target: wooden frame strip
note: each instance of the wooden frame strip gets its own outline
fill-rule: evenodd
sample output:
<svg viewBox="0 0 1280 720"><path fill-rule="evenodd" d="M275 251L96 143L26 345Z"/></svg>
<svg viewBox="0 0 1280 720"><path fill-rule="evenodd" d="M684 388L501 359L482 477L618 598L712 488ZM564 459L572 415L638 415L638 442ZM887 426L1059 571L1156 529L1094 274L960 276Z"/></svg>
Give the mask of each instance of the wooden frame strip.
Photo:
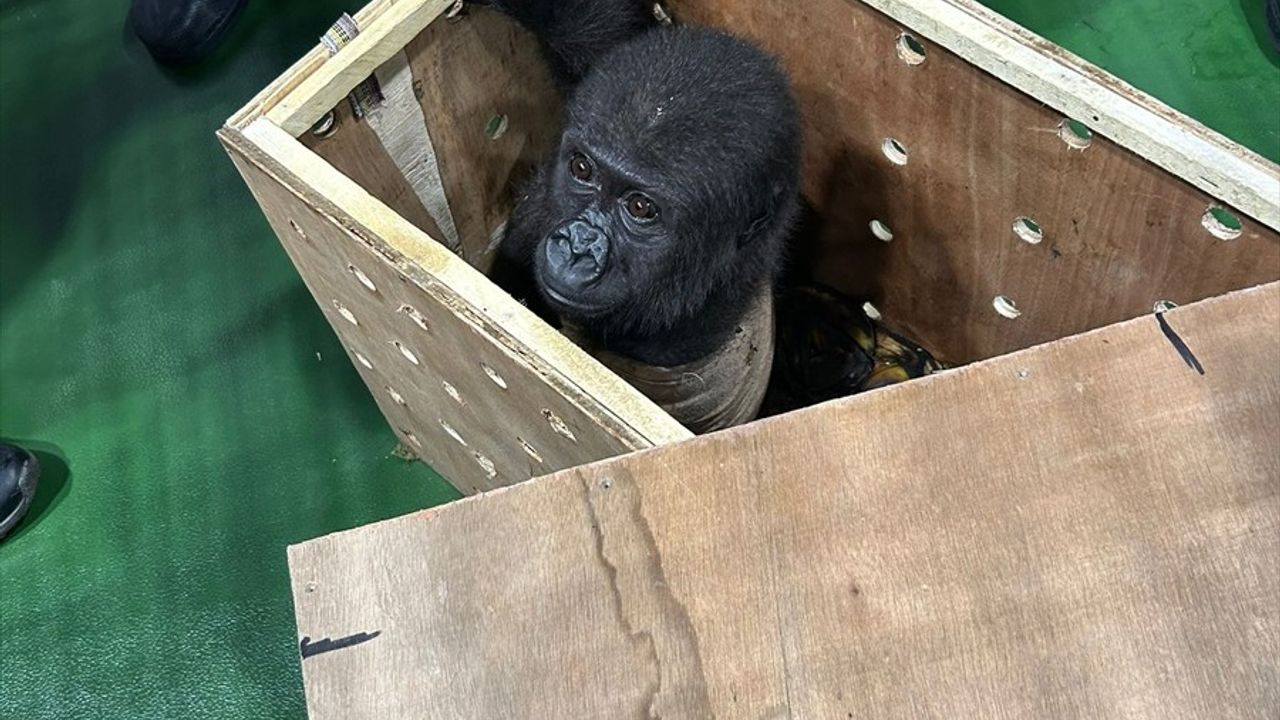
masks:
<svg viewBox="0 0 1280 720"><path fill-rule="evenodd" d="M1276 230L1280 230L1280 167L1105 71L971 0L848 0L867 4L1017 89L1088 125L1091 129Z"/></svg>
<svg viewBox="0 0 1280 720"><path fill-rule="evenodd" d="M406 46L410 40L453 5L452 0L389 0L376 15L369 13L363 22L357 17L362 31L337 54L316 66L304 69L306 76L270 107L266 109L266 117L295 138L308 129L357 85L372 74L381 65Z"/></svg>

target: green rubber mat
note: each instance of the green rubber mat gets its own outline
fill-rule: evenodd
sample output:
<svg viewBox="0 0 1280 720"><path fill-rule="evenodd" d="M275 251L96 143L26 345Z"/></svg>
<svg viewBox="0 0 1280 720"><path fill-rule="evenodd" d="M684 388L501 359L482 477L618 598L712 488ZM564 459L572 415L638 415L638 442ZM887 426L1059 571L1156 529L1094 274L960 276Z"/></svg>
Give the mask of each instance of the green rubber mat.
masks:
<svg viewBox="0 0 1280 720"><path fill-rule="evenodd" d="M41 452L47 471L30 519L0 549L0 718L44 719L301 718L304 711L284 549L287 544L451 500L457 494L426 468L388 456L395 440L213 135L220 122L305 51L342 10L354 10L360 0L253 0L228 45L205 67L176 74L156 67L124 28L124 0L0 0L0 436L29 443ZM1280 92L1275 56L1259 50L1252 12L1234 0L1099 0L1089 1L992 0L995 7L1271 158L1280 158L1280 114L1264 98Z"/></svg>

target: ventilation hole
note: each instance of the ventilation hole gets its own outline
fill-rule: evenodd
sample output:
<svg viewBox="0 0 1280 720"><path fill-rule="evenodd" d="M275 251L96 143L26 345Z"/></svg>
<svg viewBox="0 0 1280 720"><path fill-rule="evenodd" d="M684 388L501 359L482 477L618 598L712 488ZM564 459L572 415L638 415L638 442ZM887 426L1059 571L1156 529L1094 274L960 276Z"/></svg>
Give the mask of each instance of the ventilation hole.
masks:
<svg viewBox="0 0 1280 720"><path fill-rule="evenodd" d="M558 415L549 409L543 409L542 414L555 432L572 441L577 442L576 436Z"/></svg>
<svg viewBox="0 0 1280 720"><path fill-rule="evenodd" d="M542 457L533 446L524 439L517 436L517 440L526 454L539 463L543 463L544 461Z"/></svg>
<svg viewBox="0 0 1280 720"><path fill-rule="evenodd" d="M413 432L406 429L401 428L400 432L409 443L412 446L418 449L422 449L423 446L421 442Z"/></svg>
<svg viewBox="0 0 1280 720"><path fill-rule="evenodd" d="M478 452L473 452L473 456L477 463L485 473L488 479L494 479L497 475L497 471L494 462L484 455Z"/></svg>
<svg viewBox="0 0 1280 720"><path fill-rule="evenodd" d="M392 343L399 351L405 359L415 365L419 365L420 363L416 355L407 347L399 341L393 341Z"/></svg>
<svg viewBox="0 0 1280 720"><path fill-rule="evenodd" d="M351 263L347 265L348 270L365 288L372 292L377 292L377 288L371 279L362 271Z"/></svg>
<svg viewBox="0 0 1280 720"><path fill-rule="evenodd" d="M870 230L874 237L886 243L892 241L894 236L889 227L879 220L872 220L869 225Z"/></svg>
<svg viewBox="0 0 1280 720"><path fill-rule="evenodd" d="M459 392L451 383L442 380L441 383L442 387L449 396L456 402L461 405L465 406L466 404Z"/></svg>
<svg viewBox="0 0 1280 720"><path fill-rule="evenodd" d="M467 446L467 442L463 438L448 422L442 418L437 420L442 429L454 440L464 447Z"/></svg>
<svg viewBox="0 0 1280 720"><path fill-rule="evenodd" d="M430 332L430 327L424 316L416 309L408 304L400 306L399 311L407 316L424 331Z"/></svg>
<svg viewBox="0 0 1280 720"><path fill-rule="evenodd" d="M403 406L407 406L407 402L403 396L391 386L387 385L384 388L393 401L399 405Z"/></svg>
<svg viewBox="0 0 1280 720"><path fill-rule="evenodd" d="M891 138L886 138L882 144L882 151L888 160L896 165L905 166L908 161L908 152L904 145L898 140Z"/></svg>
<svg viewBox="0 0 1280 720"><path fill-rule="evenodd" d="M660 24L667 25L673 25L673 19L662 3L658 2L653 4L652 12L654 17Z"/></svg>
<svg viewBox="0 0 1280 720"><path fill-rule="evenodd" d="M293 231L303 239L310 241L305 231L293 219L289 219L288 222Z"/></svg>
<svg viewBox="0 0 1280 720"><path fill-rule="evenodd" d="M1241 222L1237 216L1228 210L1220 206L1211 206L1202 217L1202 225L1215 237L1221 240L1228 241L1236 239L1242 235L1243 227Z"/></svg>
<svg viewBox="0 0 1280 720"><path fill-rule="evenodd" d="M880 320L882 316L878 309L870 302L865 302L862 307L863 311L869 319L876 321Z"/></svg>
<svg viewBox="0 0 1280 720"><path fill-rule="evenodd" d="M1084 150L1091 145L1093 138L1093 133L1086 125L1073 119L1067 118L1059 124L1059 136L1071 149Z"/></svg>
<svg viewBox="0 0 1280 720"><path fill-rule="evenodd" d="M1177 303L1167 300L1157 300L1153 306L1153 311L1158 314L1166 312L1178 307Z"/></svg>
<svg viewBox="0 0 1280 720"><path fill-rule="evenodd" d="M896 46L898 57L908 65L916 66L924 63L926 59L926 50L922 43L911 34L904 32L899 35Z"/></svg>
<svg viewBox="0 0 1280 720"><path fill-rule="evenodd" d="M1013 300L1003 295L999 295L994 298L993 305L997 313L1006 318L1011 319L1016 319L1021 315L1021 311L1017 307Z"/></svg>
<svg viewBox="0 0 1280 720"><path fill-rule="evenodd" d="M505 391L508 387L508 384L502 376L498 372L488 365L482 363L481 366L484 372L493 383Z"/></svg>
<svg viewBox="0 0 1280 720"><path fill-rule="evenodd" d="M373 365L365 356L358 352L354 352L354 356L357 361L367 369L373 370Z"/></svg>
<svg viewBox="0 0 1280 720"><path fill-rule="evenodd" d="M498 113L491 116L487 122L485 128L485 133L488 138L495 141L501 138L507 130L508 126L508 119L506 115Z"/></svg>
<svg viewBox="0 0 1280 720"><path fill-rule="evenodd" d="M1042 242L1043 238L1043 231L1039 224L1030 218L1024 216L1016 218L1013 224L1013 230L1018 237L1030 244L1038 244Z"/></svg>
<svg viewBox="0 0 1280 720"><path fill-rule="evenodd" d="M337 125L335 112L332 109L313 125L310 132L316 139L324 139L334 134Z"/></svg>
<svg viewBox="0 0 1280 720"><path fill-rule="evenodd" d="M359 326L359 322L355 315L339 301L335 299L333 301L333 305L340 316L350 323L355 326Z"/></svg>

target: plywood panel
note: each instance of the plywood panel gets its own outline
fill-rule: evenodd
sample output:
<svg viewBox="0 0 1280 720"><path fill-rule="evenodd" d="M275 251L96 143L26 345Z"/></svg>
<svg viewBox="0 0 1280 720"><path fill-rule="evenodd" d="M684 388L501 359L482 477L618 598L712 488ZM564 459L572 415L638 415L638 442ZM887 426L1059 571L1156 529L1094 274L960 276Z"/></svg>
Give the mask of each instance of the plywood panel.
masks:
<svg viewBox="0 0 1280 720"><path fill-rule="evenodd" d="M226 128L220 136L313 296L340 337L383 412L403 443L468 494L510 484L553 469L573 466L689 435L684 429L620 381L591 382L608 374L562 338L538 344L544 354L536 356L512 335L538 321L510 298L477 285L483 278L442 247L416 232L406 223L274 126L254 125L243 135ZM390 244L356 217L393 227L398 243ZM470 280L461 294L450 289L460 271ZM583 364L567 376L548 363ZM612 395L617 406L603 406L598 395ZM342 206L326 193L347 192ZM404 253L409 247L422 251L410 259ZM592 384L588 393L574 381ZM298 178L306 176L308 184L304 191Z"/></svg>
<svg viewBox="0 0 1280 720"><path fill-rule="evenodd" d="M986 73L922 36L925 62L912 66L899 57L896 45L904 27L857 0L815 0L803 3L768 3L751 0L671 0L672 12L682 21L719 26L751 38L780 57L791 75L805 123L806 191L825 219L812 243L796 254L821 280L873 301L890 323L949 361L962 362L998 355L1147 313L1158 299L1185 303L1280 277L1280 234L1246 217L1241 238L1227 243L1214 238L1200 223L1213 198L1140 157L1097 135L1087 150L1072 149L1058 136L1063 114ZM1119 94L1136 92L1094 67L1092 76L1074 86L1082 98L1097 83ZM1016 218L1031 217L1042 229L1043 241L1030 245L1013 232ZM1003 294L1022 312L1015 321L997 314L992 301ZM906 148L906 165L893 164L882 149L888 138ZM868 228L877 219L893 232L892 242L879 241ZM1097 107L1084 123L1101 122L1107 109ZM1040 47L1046 69L1057 49ZM1258 158L1275 179L1280 169ZM1190 125L1187 119L1168 110L1173 120ZM952 9L969 3L947 2Z"/></svg>
<svg viewBox="0 0 1280 720"><path fill-rule="evenodd" d="M290 563L300 637L346 646L302 659L311 718L665 717L794 718L1274 718L1280 710L1280 285L1274 284L1168 312L1168 336L1152 316L980 364L687 442L568 471L509 489L292 547ZM1204 375L1186 364L1169 337L1178 337L1196 357Z"/></svg>

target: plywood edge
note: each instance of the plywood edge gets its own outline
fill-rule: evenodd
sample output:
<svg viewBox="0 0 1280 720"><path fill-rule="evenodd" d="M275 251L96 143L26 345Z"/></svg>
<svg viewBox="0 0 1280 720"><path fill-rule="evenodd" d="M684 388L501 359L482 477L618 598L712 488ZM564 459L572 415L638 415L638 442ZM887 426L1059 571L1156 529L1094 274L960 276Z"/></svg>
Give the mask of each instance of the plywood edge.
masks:
<svg viewBox="0 0 1280 720"><path fill-rule="evenodd" d="M1078 121L1236 209L1280 231L1280 167L1090 63L971 0L847 0L865 3L997 78Z"/></svg>
<svg viewBox="0 0 1280 720"><path fill-rule="evenodd" d="M338 220L360 235L374 235L402 257L400 271L426 291L439 295L443 290L457 310L480 323L504 344L505 350L521 360L611 432L636 449L688 439L692 434L640 393L620 379L453 253L391 210L265 117L243 129L224 128L218 133L224 144L271 174L315 207L326 214L342 213Z"/></svg>
<svg viewBox="0 0 1280 720"><path fill-rule="evenodd" d="M1066 349L1076 345L1094 343L1100 335L1104 337L1143 323L1150 323L1154 329L1157 321L1149 314L1118 323L899 384L845 398L830 401L785 414L774 416L706 435L693 437L680 444L684 447L737 442L752 445L771 427L798 423L816 425L813 420L835 413L874 418L874 409L883 402L886 394L911 392L920 393L935 384L964 383L971 377L990 373L992 367L1018 367L1022 361L1055 349ZM581 471L604 471L613 466L622 467L624 463L639 462L648 454L670 451L670 447L657 446L625 456L605 459L577 468L571 468L471 496L446 504L363 526L340 531L291 545L289 549L290 558L307 546L341 540L379 528L379 532L390 532L399 524L426 521L459 508L542 482L576 482ZM1280 281L1239 290L1172 309L1164 314L1172 327L1177 328L1179 316L1191 313L1212 312L1220 306L1235 307L1251 303L1276 305L1280 315ZM1168 352L1177 354L1175 348L1171 345Z"/></svg>
<svg viewBox="0 0 1280 720"><path fill-rule="evenodd" d="M302 126L291 134L298 136L336 104L379 65L398 51L415 35L454 3L447 0L374 0L354 14L354 19L363 32L336 56L330 57L323 46L317 45L226 121L228 127L243 129L262 116L272 113L275 118L288 120L288 127ZM312 113L316 115L306 122L301 119Z"/></svg>

